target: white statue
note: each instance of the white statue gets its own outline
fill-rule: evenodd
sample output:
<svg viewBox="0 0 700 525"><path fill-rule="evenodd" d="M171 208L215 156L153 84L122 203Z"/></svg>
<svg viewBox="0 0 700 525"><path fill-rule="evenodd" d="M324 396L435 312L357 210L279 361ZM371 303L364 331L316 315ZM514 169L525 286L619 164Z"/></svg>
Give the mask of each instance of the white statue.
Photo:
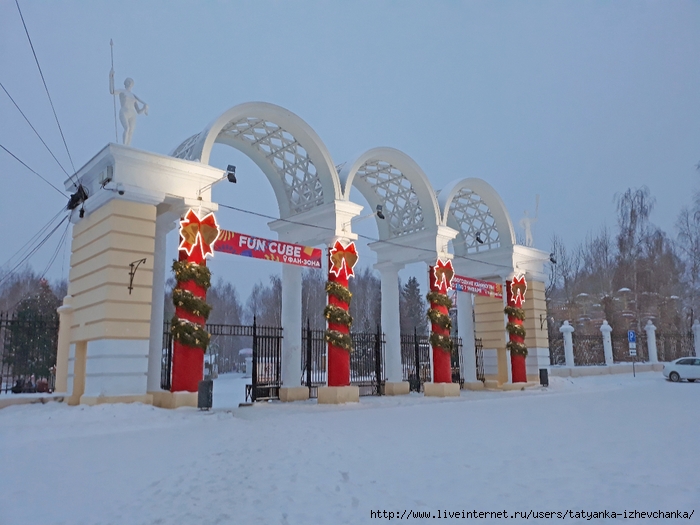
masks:
<svg viewBox="0 0 700 525"><path fill-rule="evenodd" d="M519 223L520 227L524 229L525 233L525 246L532 247L534 243L532 232L532 228L533 224L537 222L538 218L539 198L539 193L536 197L536 202L535 217L529 217L529 213L526 209L524 212L524 216Z"/></svg>
<svg viewBox="0 0 700 525"><path fill-rule="evenodd" d="M125 89L114 90L114 69L111 69L109 74L110 86L110 93L113 95L119 95L119 99L121 107L119 114L120 121L124 129L123 136L123 144L128 146L131 142L136 122L136 118L137 114L143 114L148 115L148 105L134 94L131 90L134 84L133 79L127 78L124 82ZM138 106L141 102L141 107Z"/></svg>

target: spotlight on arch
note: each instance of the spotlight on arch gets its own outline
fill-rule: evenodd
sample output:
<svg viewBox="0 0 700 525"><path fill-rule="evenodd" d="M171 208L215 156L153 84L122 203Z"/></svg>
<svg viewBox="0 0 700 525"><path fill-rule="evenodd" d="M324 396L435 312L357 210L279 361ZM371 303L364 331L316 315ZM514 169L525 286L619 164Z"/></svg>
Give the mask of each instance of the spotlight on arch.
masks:
<svg viewBox="0 0 700 525"><path fill-rule="evenodd" d="M234 165L228 165L226 174L227 178L230 183L237 183L236 174L236 166Z"/></svg>
<svg viewBox="0 0 700 525"><path fill-rule="evenodd" d="M557 259L556 261L555 255L554 253L550 253L549 258L549 260L551 263L556 265L557 263Z"/></svg>
<svg viewBox="0 0 700 525"><path fill-rule="evenodd" d="M383 206L381 205L377 205L376 208L376 215L379 219L383 220L385 219L385 215L383 213Z"/></svg>
<svg viewBox="0 0 700 525"><path fill-rule="evenodd" d="M481 232L477 232L475 237L476 241L480 244L483 244L484 242L484 241L481 236Z"/></svg>

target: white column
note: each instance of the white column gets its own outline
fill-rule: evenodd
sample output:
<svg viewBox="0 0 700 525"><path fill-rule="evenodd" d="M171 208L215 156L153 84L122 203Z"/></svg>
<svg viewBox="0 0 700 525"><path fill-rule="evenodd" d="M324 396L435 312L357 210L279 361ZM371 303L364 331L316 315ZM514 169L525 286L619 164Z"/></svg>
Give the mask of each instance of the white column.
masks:
<svg viewBox="0 0 700 525"><path fill-rule="evenodd" d="M172 218L163 215L156 218L155 241L153 267L153 278L151 308L151 317L149 341L147 392L161 392L161 368L163 341L164 304L166 272L166 234L176 226Z"/></svg>
<svg viewBox="0 0 700 525"><path fill-rule="evenodd" d="M692 329L694 337L694 348L696 357L700 357L700 322L697 318L692 325Z"/></svg>
<svg viewBox="0 0 700 525"><path fill-rule="evenodd" d="M565 361L567 367L574 367L574 358L573 347L572 334L574 331L574 327L570 325L568 321L564 321L563 325L560 327L560 331L563 335L564 341Z"/></svg>
<svg viewBox="0 0 700 525"><path fill-rule="evenodd" d="M71 330L73 315L72 298L70 295L66 295L63 300L63 304L57 310L59 317L59 328L57 346L57 357L55 374L56 378L55 383L55 392L68 392L67 384L69 359L71 342Z"/></svg>
<svg viewBox="0 0 700 525"><path fill-rule="evenodd" d="M457 320L458 334L462 341L463 358L462 365L462 372L465 383L477 382L475 351L475 339L473 309L473 295L469 293L457 291Z"/></svg>
<svg viewBox="0 0 700 525"><path fill-rule="evenodd" d="M655 333L656 329L651 320L648 320L644 328L646 332L647 336L647 344L648 348L649 360L652 363L658 363L658 358Z"/></svg>
<svg viewBox="0 0 700 525"><path fill-rule="evenodd" d="M614 361L613 358L613 352L611 338L612 327L609 324L607 320L604 320L600 328L601 333L603 338L603 344L605 360L605 364L608 366L612 365Z"/></svg>
<svg viewBox="0 0 700 525"><path fill-rule="evenodd" d="M301 311L302 301L302 267L286 264L282 264L282 326L283 330L282 351L282 383L285 388L301 387L301 357L302 335L302 315ZM323 304L317 307L322 308Z"/></svg>
<svg viewBox="0 0 700 525"><path fill-rule="evenodd" d="M374 266L380 271L381 281L381 322L386 341L385 352L385 367L386 381L392 383L398 383L403 381L403 373L401 359L400 320L400 300L398 278L400 266L392 264L379 264Z"/></svg>

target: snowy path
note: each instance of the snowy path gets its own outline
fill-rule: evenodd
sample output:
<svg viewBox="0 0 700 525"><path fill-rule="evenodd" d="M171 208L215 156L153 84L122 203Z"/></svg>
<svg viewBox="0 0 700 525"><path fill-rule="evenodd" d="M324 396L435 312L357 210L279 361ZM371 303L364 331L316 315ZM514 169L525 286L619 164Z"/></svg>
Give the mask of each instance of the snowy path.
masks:
<svg viewBox="0 0 700 525"><path fill-rule="evenodd" d="M415 394L398 398L362 398L361 403L338 407L316 405L315 401L286 405L271 403L238 409L244 379L225 375L215 381L215 410L210 414L191 409L168 411L142 405L105 405L94 407L68 407L59 403L11 407L0 411L0 525L21 523L64 524L316 524L371 523L370 510L432 512L440 510L524 511L609 510L696 510L692 523L700 521L700 384L671 384L658 372L636 376L606 376L571 379L554 378L551 388L524 392L466 392L457 400L428 399ZM462 518L436 522L467 523ZM436 523L432 520L413 519L414 523ZM551 523L532 519L528 523Z"/></svg>

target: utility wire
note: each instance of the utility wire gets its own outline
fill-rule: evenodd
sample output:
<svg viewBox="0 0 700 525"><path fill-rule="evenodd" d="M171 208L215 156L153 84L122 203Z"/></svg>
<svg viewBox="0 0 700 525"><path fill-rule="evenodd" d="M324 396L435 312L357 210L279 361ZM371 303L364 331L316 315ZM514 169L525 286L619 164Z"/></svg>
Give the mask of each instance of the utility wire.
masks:
<svg viewBox="0 0 700 525"><path fill-rule="evenodd" d="M60 238L55 250L50 259L40 278L44 278L44 277L54 263L63 246L67 236L68 230L71 222L67 222L66 226Z"/></svg>
<svg viewBox="0 0 700 525"><path fill-rule="evenodd" d="M30 167L0 143L0 147L4 150L29 170L40 178L61 194L61 196L65 198L65 194L58 188L37 172Z"/></svg>
<svg viewBox="0 0 700 525"><path fill-rule="evenodd" d="M273 220L277 220L293 224L321 229L328 231L334 231L333 228L312 224L294 221L275 217L256 212L222 204L217 204L221 207L244 213L253 215ZM383 243L403 248L409 248L430 253L434 253L434 251L429 249L406 245L386 240L379 239L368 236L367 235L357 234L360 238L374 242ZM512 270L512 267L505 265L494 263L485 263L480 260L461 255L454 254L453 257L483 264L488 264L492 266L507 268Z"/></svg>
<svg viewBox="0 0 700 525"><path fill-rule="evenodd" d="M39 133L32 124L16 102L1 82L0 81L0 86L5 92L17 109L45 147L67 176L70 177L69 173L66 170L43 139Z"/></svg>
<svg viewBox="0 0 700 525"><path fill-rule="evenodd" d="M49 239L68 218L67 214L37 245L4 276L0 280L0 285L4 283L7 279L15 273L15 271L33 256Z"/></svg>
<svg viewBox="0 0 700 525"><path fill-rule="evenodd" d="M58 217L66 211L63 205L60 210L36 233L5 262L2 266L3 267L11 265L13 260L17 257L22 257L27 250L32 248L28 247L33 244L45 231L47 231Z"/></svg>
<svg viewBox="0 0 700 525"><path fill-rule="evenodd" d="M74 173L76 170L69 150L53 103L37 56L23 16L19 4L18 0L15 0L21 20L31 48L36 63L44 86L61 136L67 153ZM74 183L77 188L77 184L74 181Z"/></svg>

